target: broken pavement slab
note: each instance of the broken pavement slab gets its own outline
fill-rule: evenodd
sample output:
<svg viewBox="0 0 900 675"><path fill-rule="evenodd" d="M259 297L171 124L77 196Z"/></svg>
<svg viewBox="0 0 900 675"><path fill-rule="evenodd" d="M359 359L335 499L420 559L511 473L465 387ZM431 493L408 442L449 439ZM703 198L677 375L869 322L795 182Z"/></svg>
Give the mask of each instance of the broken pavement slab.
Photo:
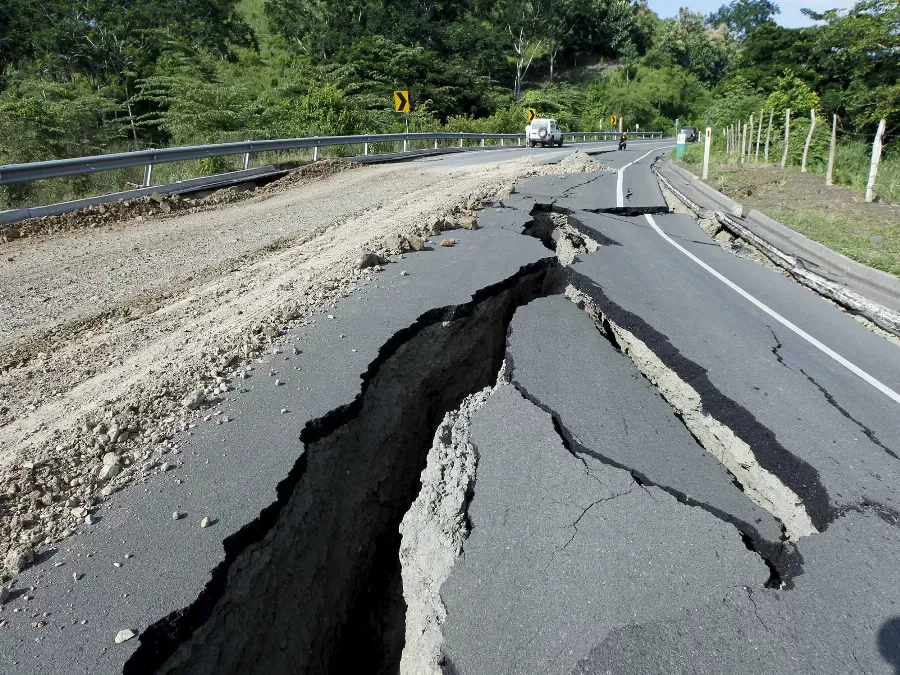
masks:
<svg viewBox="0 0 900 675"><path fill-rule="evenodd" d="M566 673L612 630L638 622L678 616L684 609L719 604L736 586L762 587L769 573L761 558L746 549L737 530L701 509L684 506L657 488L639 486L628 472L608 466L588 467L566 449L549 416L522 397L512 386L500 387L472 418L471 438L479 453L476 485L469 511L473 531L441 592L449 616L443 628L446 672L458 675L508 673Z"/></svg>
<svg viewBox="0 0 900 675"><path fill-rule="evenodd" d="M750 446L760 464L800 497L816 529L823 530L844 508L871 501L895 509L896 486L900 476L900 419L891 400L755 306L676 249L651 228L645 218L617 218L602 214L578 213L583 225L620 243L621 247L604 247L566 269L571 283L591 299L608 320L631 334L700 395L702 409ZM900 364L897 348L783 275L723 251L687 216L654 216L654 221L672 240L807 332L822 339L839 354L896 389L900 387Z"/></svg>
<svg viewBox="0 0 900 675"><path fill-rule="evenodd" d="M628 471L644 484L660 488L688 505L699 507L734 525L773 561L782 554L782 524L747 497L724 466L695 440L655 388L645 380L631 361L602 336L592 319L564 296L541 298L517 310L509 329L507 351L511 381L531 402L552 415L571 449L591 468L606 464Z"/></svg>

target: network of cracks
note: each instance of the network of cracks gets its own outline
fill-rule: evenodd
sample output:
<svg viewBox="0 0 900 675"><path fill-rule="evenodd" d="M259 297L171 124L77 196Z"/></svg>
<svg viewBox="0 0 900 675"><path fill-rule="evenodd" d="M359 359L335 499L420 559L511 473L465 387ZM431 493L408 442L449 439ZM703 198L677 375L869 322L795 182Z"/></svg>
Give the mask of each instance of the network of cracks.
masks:
<svg viewBox="0 0 900 675"><path fill-rule="evenodd" d="M522 267L516 274L476 293L469 303L431 310L389 339L364 375L357 399L307 424L300 438L306 450L278 488L278 498L256 520L225 541L226 556L201 596L191 605L150 627L124 670L129 673L180 672L398 673L403 672L469 672L450 647L442 647L446 607L432 608L431 625L423 627L403 593L420 571L403 568L400 552L404 546L401 524L424 491L423 472L439 450L445 463L464 450L468 475L454 482L438 471L446 486L432 487L429 508L437 519L443 506L452 501L451 531L438 536L430 555L448 555L451 563L463 555L468 537L480 527L466 512L479 493L478 464L491 448L479 447L467 429L479 410L470 403L475 395L482 406L499 391L513 392L546 419L562 451L594 481L605 471L624 480L623 489L589 502L569 525L550 565L588 530L580 527L605 502L633 492L688 517L718 522L766 572L757 585L737 588L735 604L693 610L717 619L735 619L749 602L760 634L782 631L794 615L784 609L812 572L805 563L804 548L850 517L865 518L870 530L895 532L900 516L885 504L834 507L814 468L792 453L745 408L716 389L698 366L679 354L665 337L627 308L616 305L599 285L571 265L617 243L570 211L540 202L531 209L520 235L538 238L549 250L546 258ZM679 460L646 454L635 458L607 443L592 443L578 425L591 414L590 401L574 412L563 407L517 367L516 326L529 306L553 300L555 311L571 313L592 324L591 349L603 349L603 361L631 371L680 429L682 446L725 488L713 490L728 497L704 500L701 489L688 488L668 463ZM639 649L652 627L616 630L587 648L573 671L591 673L610 660ZM884 624L877 639L886 663L898 660L897 622ZM410 639L411 626L434 634L430 643ZM287 622L291 630L273 635L270 625ZM615 217L637 219L644 216L622 209ZM655 640L671 635L659 627Z"/></svg>

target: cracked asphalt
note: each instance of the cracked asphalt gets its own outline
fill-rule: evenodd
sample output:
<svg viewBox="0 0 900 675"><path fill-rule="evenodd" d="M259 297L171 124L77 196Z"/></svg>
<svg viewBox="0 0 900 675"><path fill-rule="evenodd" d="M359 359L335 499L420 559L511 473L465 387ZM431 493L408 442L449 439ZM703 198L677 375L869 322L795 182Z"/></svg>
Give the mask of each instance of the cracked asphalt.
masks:
<svg viewBox="0 0 900 675"><path fill-rule="evenodd" d="M552 210L569 215L569 225L602 245L595 253L581 253L556 284L576 288L600 313L602 325L561 294L539 299L517 310L507 334L509 384L473 418L473 440L481 456L470 514L473 532L441 593L447 607L445 673L473 673L891 673L900 672L900 505L898 501L900 432L900 354L895 347L807 289L774 272L722 249L688 217L668 214L647 166L652 156L625 170L624 193L616 204L616 174L588 175L570 183L545 177L527 182L504 204L519 211ZM730 436L723 442L750 448L761 469L753 480L774 480L797 499L818 532L790 541L771 505L752 501L749 490L685 426L690 412ZM677 410L649 380L698 396L695 411ZM619 342L622 336L649 349L656 361L642 374L632 342ZM632 160L612 155L603 160L615 169Z"/></svg>
<svg viewBox="0 0 900 675"><path fill-rule="evenodd" d="M95 525L26 571L0 614L0 671L14 673L235 672L234 663L255 663L255 672L330 672L326 661L304 670L292 650L304 608L328 603L293 597L280 582L277 598L245 572L266 559L266 541L302 510L291 500L300 494L325 511L341 509L344 489L309 488L324 457L307 458L301 435L330 426L339 437L387 355L398 353L421 328L452 327L475 303L518 282L524 271L542 276L543 295L510 313L504 351L483 355L496 368L505 357L507 379L472 417L470 438L478 453L477 480L465 515L472 530L440 594L446 610L440 671L449 675L664 673L900 673L900 404L887 393L900 391L900 351L832 305L781 275L724 251L688 217L669 214L650 167L667 143L633 143L628 150L599 156L612 172L535 178L480 214L478 231L454 231L455 248L432 247L387 267L379 282L340 303L331 317L288 334L302 349L267 356L234 400L217 407L231 422L201 427L179 438L181 466L157 482L118 492ZM566 267L554 266L553 253L527 234L535 209L566 214L572 227L601 245ZM809 517L814 533L790 539L776 507L757 496L780 492ZM419 159L409 165L496 162L499 151ZM346 466L347 484L377 502L384 485L359 485L367 467ZM717 454L750 451L749 486ZM501 151L511 161L531 154L556 162L572 149ZM274 564L287 582L305 559L302 548ZM325 568L307 580L310 594L321 586L341 600ZM427 396L419 404L428 417L443 414ZM125 627L138 637L119 646L112 638ZM563 295L576 290L601 317ZM215 526L201 531L196 524L202 513L215 516ZM277 388L263 373L277 368L286 385ZM192 664L190 655L216 652L229 653ZM319 538L340 538L340 519ZM170 520L174 507L189 515L183 522ZM174 646L174 661L159 655Z"/></svg>

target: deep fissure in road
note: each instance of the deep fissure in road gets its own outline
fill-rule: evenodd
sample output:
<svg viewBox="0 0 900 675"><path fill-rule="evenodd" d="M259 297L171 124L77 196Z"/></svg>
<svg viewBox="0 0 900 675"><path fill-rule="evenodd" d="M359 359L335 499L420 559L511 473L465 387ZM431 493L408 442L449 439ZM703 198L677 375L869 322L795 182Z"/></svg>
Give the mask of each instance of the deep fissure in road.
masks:
<svg viewBox="0 0 900 675"><path fill-rule="evenodd" d="M364 375L361 394L353 402L309 423L299 437L306 449L289 476L277 487L278 498L257 519L224 542L226 557L199 598L190 606L163 619L142 634L140 647L126 665L125 673L239 673L260 671L306 673L350 672L397 673L404 644L406 606L402 596L399 524L420 492L420 479L436 428L448 411L455 410L466 397L494 383L506 353L507 330L516 308L546 294L564 292L572 277L571 270L547 272L556 262L547 258L500 284L480 291L469 304L429 311L412 326L392 336ZM525 234L539 237L566 265L604 245L617 244L582 226L572 214L540 206ZM598 327L622 353L614 328L603 315ZM757 542L744 531L746 545L753 551ZM778 563L772 564L774 583L780 582ZM559 427L564 441L571 442L563 427ZM776 556L767 550L766 563ZM645 477L631 473L643 485ZM573 453L583 449L567 444Z"/></svg>
<svg viewBox="0 0 900 675"><path fill-rule="evenodd" d="M586 226L570 210L539 202L532 209L533 222L522 233L539 239L548 249L556 251L563 268L554 271L548 284L548 292L564 294L592 317L600 334L619 352L631 360L641 373L672 407L676 416L701 447L715 456L726 470L734 485L760 506L771 513L782 526L782 541L768 541L760 536L753 524L741 522L719 510L690 498L669 486L657 485L630 467L622 466L580 445L568 432L555 411L549 409L520 388L522 394L550 414L565 446L574 454L582 453L630 472L639 484L653 485L667 492L686 505L698 506L737 528L746 547L760 556L770 570L770 587L791 588L793 577L802 572L802 559L793 541L817 530L810 518L818 514L808 514L803 499L780 480L781 471L771 472L756 459L754 448L731 432L731 426L706 413L703 397L681 378L685 367L673 369L654 352L669 343L650 329L646 330L657 338L653 351L637 337L611 321L608 312L612 306L598 287L568 267L577 261L577 255L591 253L600 245L617 247L619 243ZM755 439L763 441L765 451L772 441L770 432L748 417L745 411L716 391L705 388L706 398L712 393L716 403L725 402L725 406L715 406L721 415L741 421L738 427L756 429ZM796 474L817 478L798 458L789 455L780 458L776 468L785 463L794 464L791 468L795 473L787 479L796 485ZM660 377L677 386L678 393L660 388ZM629 326L644 324L633 315L626 313ZM812 486L804 485L805 493L818 487L818 480L812 480ZM766 451L764 459L769 463L770 452ZM585 239L591 241L592 247L584 246ZM718 434L710 427L720 427ZM817 502L822 498L814 491Z"/></svg>
<svg viewBox="0 0 900 675"><path fill-rule="evenodd" d="M399 523L420 491L420 478L435 431L446 413L457 408L466 396L494 383L504 358L507 328L516 308L542 295L546 269L555 263L549 258L521 270L515 277L479 292L471 303L427 312L414 325L392 336L363 377L362 393L352 402L308 424L300 436L306 450L290 474L277 488L278 498L258 519L224 542L227 559L214 570L208 587L191 606L160 621L142 634L140 647L126 665L125 673L325 673L336 672L397 673L404 641L405 605L401 596Z"/></svg>

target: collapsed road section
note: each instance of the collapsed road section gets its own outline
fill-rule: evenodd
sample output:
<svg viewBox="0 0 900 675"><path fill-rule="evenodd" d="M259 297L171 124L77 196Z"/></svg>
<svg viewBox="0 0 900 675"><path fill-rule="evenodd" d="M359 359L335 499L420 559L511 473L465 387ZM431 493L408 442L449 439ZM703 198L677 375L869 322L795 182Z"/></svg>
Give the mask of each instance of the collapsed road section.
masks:
<svg viewBox="0 0 900 675"><path fill-rule="evenodd" d="M322 321L298 326L243 373L240 395L209 407L221 424L199 425L178 438L177 461L159 479L115 493L87 531L50 551L20 576L0 616L0 670L19 673L393 673L416 674L724 672L892 672L900 598L893 561L900 552L894 448L898 445L893 409L874 393L698 273L649 226L642 214L661 210L653 193L623 208L605 193L618 183L652 188L626 172L645 169L639 161L620 175L609 171L536 179L479 212L472 229L454 231L451 246L424 240L421 252L396 258L364 293L343 299ZM826 325L848 356L871 370L871 360L888 356L853 331L878 339L833 308L824 309L778 285L785 278L726 255L692 223L660 214L654 222L752 292L782 296L781 310L817 333ZM900 377L888 361L879 377Z"/></svg>
<svg viewBox="0 0 900 675"><path fill-rule="evenodd" d="M789 359L780 340L773 348L768 318L727 297L701 275L671 259L645 220L602 207L580 211L545 198L545 179L530 196L528 183L511 199L536 215L523 231L556 248L565 267L551 275L547 296L517 310L508 334L504 381L469 419L467 451L479 459L464 521L461 554L442 583L427 645L407 642L407 673L644 673L895 672L900 641L896 577L890 562L900 552L894 456L883 448L898 443L892 401L792 340ZM665 231L687 246L758 292L785 298L781 308L819 333L825 325L858 360L874 353L884 359L879 375L897 377L897 354L847 317L774 273L728 256L696 227L683 220L655 216ZM870 411L848 402L844 388L865 399Z"/></svg>

